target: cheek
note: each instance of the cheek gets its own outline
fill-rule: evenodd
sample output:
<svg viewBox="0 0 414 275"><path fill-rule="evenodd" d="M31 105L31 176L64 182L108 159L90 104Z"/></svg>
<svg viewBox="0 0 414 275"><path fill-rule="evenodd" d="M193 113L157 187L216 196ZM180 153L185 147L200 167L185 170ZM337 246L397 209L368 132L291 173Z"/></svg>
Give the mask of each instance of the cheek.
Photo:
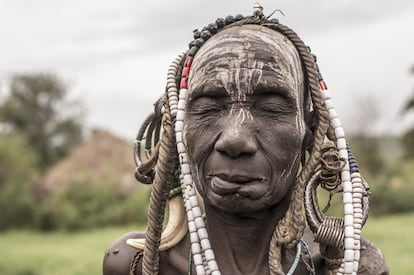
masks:
<svg viewBox="0 0 414 275"><path fill-rule="evenodd" d="M270 160L273 166L282 169L293 167L302 154L302 145L304 137L303 131L294 124L272 125L271 123L267 123L267 125L261 128L259 136L261 136L260 141L263 150Z"/></svg>
<svg viewBox="0 0 414 275"><path fill-rule="evenodd" d="M184 128L184 141L186 145L189 158L191 162L198 166L207 158L214 146L214 142L217 138L218 134L220 130L216 123L213 123L212 120L208 121L204 121L200 120L194 121L190 119L185 121Z"/></svg>

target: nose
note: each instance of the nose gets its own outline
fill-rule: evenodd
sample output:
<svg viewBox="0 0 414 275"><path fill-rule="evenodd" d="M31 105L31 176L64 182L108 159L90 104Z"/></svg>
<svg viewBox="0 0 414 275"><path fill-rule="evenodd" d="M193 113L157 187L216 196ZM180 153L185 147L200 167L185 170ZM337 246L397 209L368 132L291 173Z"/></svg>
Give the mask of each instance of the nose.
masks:
<svg viewBox="0 0 414 275"><path fill-rule="evenodd" d="M257 143L254 136L248 126L232 125L230 124L223 130L215 144L214 149L222 154L226 155L231 158L237 158L243 155L252 155L257 152L258 148Z"/></svg>

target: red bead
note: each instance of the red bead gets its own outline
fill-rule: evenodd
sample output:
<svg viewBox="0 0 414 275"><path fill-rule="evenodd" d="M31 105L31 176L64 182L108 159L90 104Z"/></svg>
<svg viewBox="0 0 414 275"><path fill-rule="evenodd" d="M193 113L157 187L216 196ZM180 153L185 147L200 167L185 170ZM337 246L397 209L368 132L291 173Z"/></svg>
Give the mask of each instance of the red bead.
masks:
<svg viewBox="0 0 414 275"><path fill-rule="evenodd" d="M326 83L322 80L320 81L319 82L319 86L321 91L328 89L327 88Z"/></svg>
<svg viewBox="0 0 414 275"><path fill-rule="evenodd" d="M188 77L190 71L190 67L186 67L188 66L184 67L183 71L182 72L182 78L187 77Z"/></svg>
<svg viewBox="0 0 414 275"><path fill-rule="evenodd" d="M185 77L184 76L181 80L180 85L180 89L186 89L188 88L187 83L187 78Z"/></svg>
<svg viewBox="0 0 414 275"><path fill-rule="evenodd" d="M193 57L189 56L188 56L185 62L185 67L191 67L193 59Z"/></svg>

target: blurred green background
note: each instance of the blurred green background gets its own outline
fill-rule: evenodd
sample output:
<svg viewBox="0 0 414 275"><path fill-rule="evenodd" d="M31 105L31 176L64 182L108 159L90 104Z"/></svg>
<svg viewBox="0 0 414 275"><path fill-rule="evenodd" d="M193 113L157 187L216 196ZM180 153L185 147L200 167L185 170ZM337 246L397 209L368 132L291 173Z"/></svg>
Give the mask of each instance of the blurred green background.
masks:
<svg viewBox="0 0 414 275"><path fill-rule="evenodd" d="M67 90L55 74L36 73L16 75L10 85L10 93L0 104L0 120L2 127L0 135L0 246L4 252L0 258L0 274L99 274L104 251L119 235L130 230L145 229L146 215L150 187L136 183L133 175L134 165L131 153L133 145L108 131L95 129L86 134L82 120L82 105L77 103L75 111L66 112L71 108L67 98ZM372 195L370 217L363 231L364 235L380 247L389 263L392 274L409 274L414 254L411 248L414 244L411 234L414 223L414 162L413 129L409 129L400 136L385 136L371 135L365 128L350 135L349 141L366 180L370 183ZM342 211L338 195L332 202L331 212L341 215ZM413 97L402 107L402 112L407 113L413 111ZM322 192L320 203L322 207L327 201L327 194Z"/></svg>

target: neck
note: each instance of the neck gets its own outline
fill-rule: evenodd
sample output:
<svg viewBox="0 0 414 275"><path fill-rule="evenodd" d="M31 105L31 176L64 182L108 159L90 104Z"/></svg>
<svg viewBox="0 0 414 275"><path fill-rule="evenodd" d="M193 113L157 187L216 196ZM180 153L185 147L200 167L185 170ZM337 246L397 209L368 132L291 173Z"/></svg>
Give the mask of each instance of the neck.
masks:
<svg viewBox="0 0 414 275"><path fill-rule="evenodd" d="M207 225L210 241L215 252L217 261L223 274L236 274L268 274L268 254L270 241L274 230L277 224L284 215L288 204L282 202L277 205L263 211L252 213L231 213L206 205Z"/></svg>

